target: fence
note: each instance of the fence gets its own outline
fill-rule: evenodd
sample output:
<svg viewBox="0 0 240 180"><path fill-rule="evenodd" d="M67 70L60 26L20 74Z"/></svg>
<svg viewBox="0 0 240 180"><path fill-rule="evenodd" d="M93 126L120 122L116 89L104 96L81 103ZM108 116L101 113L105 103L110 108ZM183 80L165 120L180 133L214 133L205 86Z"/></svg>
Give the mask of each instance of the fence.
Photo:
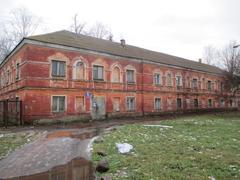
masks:
<svg viewBox="0 0 240 180"><path fill-rule="evenodd" d="M6 126L4 127L11 126L21 125L23 124L22 117L22 101L13 100L15 101L9 100L3 100L5 101L0 101L0 126Z"/></svg>

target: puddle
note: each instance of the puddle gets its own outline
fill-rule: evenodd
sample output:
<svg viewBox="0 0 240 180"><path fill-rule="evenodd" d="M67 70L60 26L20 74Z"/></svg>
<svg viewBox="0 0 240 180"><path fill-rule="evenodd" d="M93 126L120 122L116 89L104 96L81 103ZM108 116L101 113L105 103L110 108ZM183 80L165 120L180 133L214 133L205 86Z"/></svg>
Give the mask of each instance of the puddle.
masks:
<svg viewBox="0 0 240 180"><path fill-rule="evenodd" d="M47 171L32 175L18 177L2 179L0 180L93 180L94 178L94 174L92 162L83 158L75 158L66 164L57 166L56 166Z"/></svg>

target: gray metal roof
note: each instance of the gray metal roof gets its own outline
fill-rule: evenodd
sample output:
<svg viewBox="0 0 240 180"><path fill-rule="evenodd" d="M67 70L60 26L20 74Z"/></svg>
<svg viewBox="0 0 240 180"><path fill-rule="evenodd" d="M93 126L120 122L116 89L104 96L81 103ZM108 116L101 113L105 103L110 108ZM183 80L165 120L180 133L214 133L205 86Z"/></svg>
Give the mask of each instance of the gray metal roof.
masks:
<svg viewBox="0 0 240 180"><path fill-rule="evenodd" d="M197 62L174 56L166 54L145 49L130 45L126 44L123 48L120 43L110 41L83 35L78 35L74 33L64 30L41 35L31 36L24 39L27 39L44 42L61 45L72 47L89 50L99 52L105 53L113 55L125 57L145 60L165 64L186 68L207 72L217 74L223 74L223 70L214 66L209 65L202 63Z"/></svg>

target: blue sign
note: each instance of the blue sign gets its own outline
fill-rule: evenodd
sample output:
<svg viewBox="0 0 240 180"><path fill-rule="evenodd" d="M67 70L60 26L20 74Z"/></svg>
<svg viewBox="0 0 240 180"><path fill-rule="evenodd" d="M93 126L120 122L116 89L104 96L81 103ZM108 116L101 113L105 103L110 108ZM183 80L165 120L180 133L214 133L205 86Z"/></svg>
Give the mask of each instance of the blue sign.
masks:
<svg viewBox="0 0 240 180"><path fill-rule="evenodd" d="M85 95L85 97L89 97L88 98L92 96L92 93L90 92L86 92Z"/></svg>

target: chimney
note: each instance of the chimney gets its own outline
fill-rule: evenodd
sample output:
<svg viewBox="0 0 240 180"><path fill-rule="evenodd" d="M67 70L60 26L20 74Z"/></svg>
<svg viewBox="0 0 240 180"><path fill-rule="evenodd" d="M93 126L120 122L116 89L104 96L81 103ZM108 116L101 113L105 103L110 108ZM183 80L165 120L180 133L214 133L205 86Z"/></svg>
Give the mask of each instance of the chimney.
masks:
<svg viewBox="0 0 240 180"><path fill-rule="evenodd" d="M121 46L124 47L126 46L126 43L124 39L121 39L120 42L121 42Z"/></svg>
<svg viewBox="0 0 240 180"><path fill-rule="evenodd" d="M202 63L202 59L200 57L199 59L199 63Z"/></svg>

